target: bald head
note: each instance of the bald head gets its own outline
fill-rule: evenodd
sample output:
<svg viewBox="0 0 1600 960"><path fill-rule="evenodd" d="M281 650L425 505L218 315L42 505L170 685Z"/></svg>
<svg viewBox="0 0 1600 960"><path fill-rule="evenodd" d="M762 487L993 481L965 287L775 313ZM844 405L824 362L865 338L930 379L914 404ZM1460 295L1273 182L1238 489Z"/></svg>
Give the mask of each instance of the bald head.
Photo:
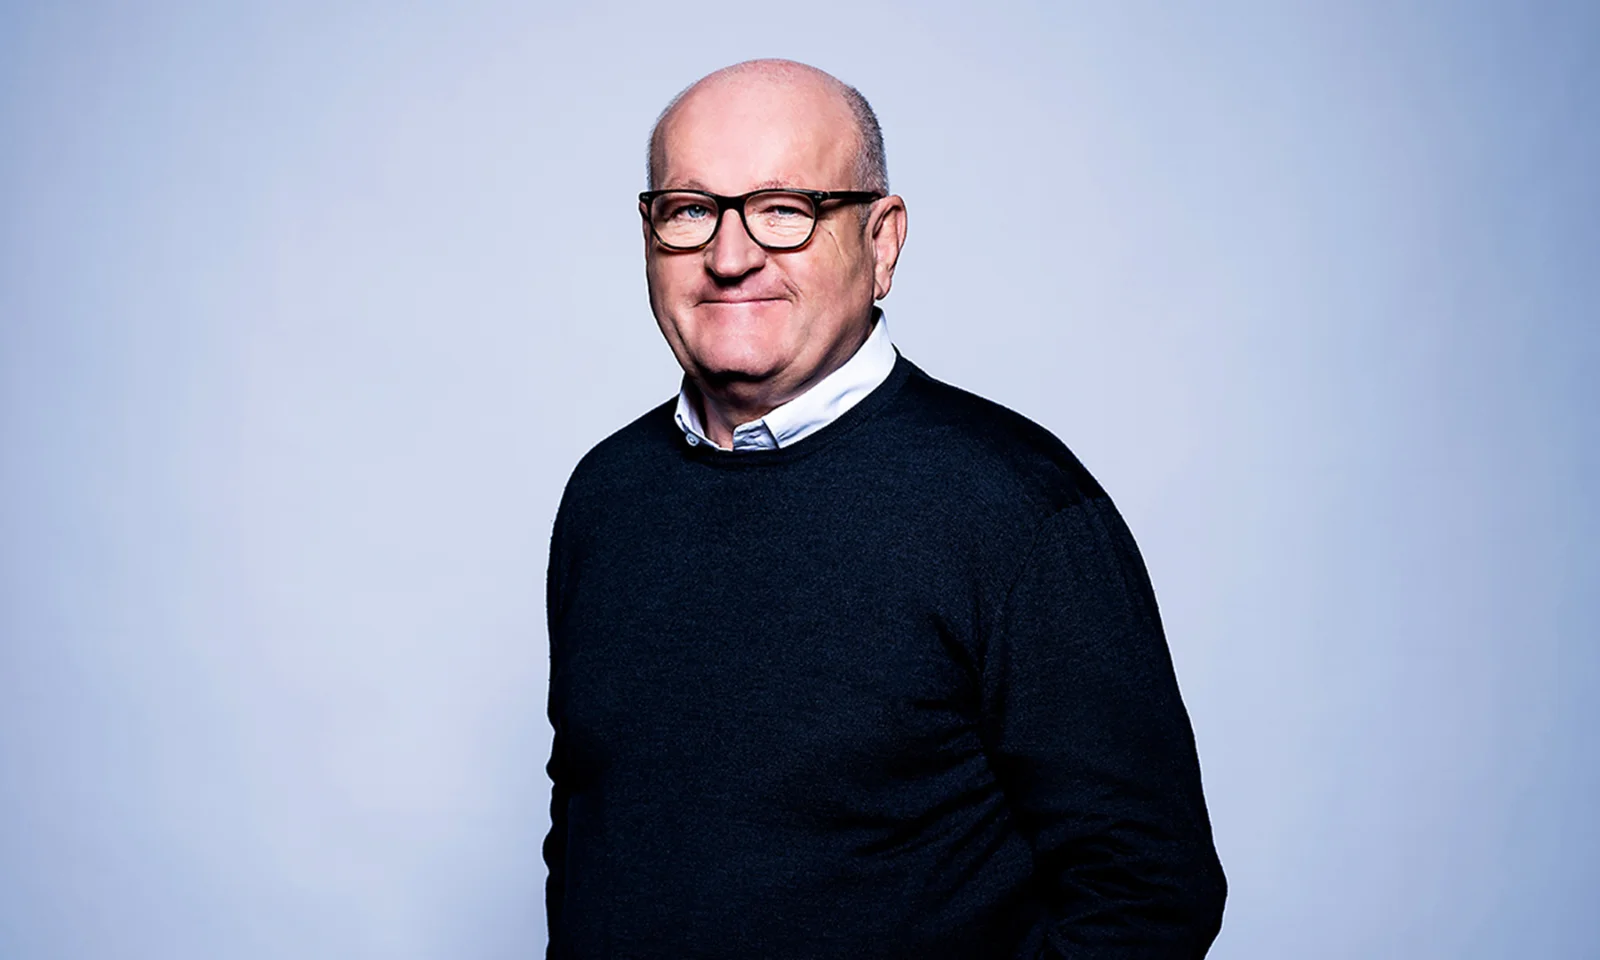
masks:
<svg viewBox="0 0 1600 960"><path fill-rule="evenodd" d="M871 106L859 92L826 72L789 60L768 59L747 61L718 70L696 82L672 100L658 118L651 131L647 162L648 188L657 190L668 165L667 151L674 121L689 108L779 110L797 117L835 127L852 139L854 183L830 185L834 189L858 189L888 193L888 181L882 132Z"/></svg>

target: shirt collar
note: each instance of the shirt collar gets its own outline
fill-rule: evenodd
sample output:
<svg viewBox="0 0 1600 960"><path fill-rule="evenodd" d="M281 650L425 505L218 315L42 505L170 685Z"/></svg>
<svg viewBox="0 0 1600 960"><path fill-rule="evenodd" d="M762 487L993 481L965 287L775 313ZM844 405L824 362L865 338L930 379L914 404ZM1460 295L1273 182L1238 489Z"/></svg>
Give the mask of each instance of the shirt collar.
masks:
<svg viewBox="0 0 1600 960"><path fill-rule="evenodd" d="M876 319L868 338L845 363L800 394L762 417L734 427L732 451L779 449L792 444L828 425L862 400L888 377L895 363L896 355L882 311L874 308ZM707 436L690 392L691 386L686 376L679 393L674 418L689 445L717 445Z"/></svg>

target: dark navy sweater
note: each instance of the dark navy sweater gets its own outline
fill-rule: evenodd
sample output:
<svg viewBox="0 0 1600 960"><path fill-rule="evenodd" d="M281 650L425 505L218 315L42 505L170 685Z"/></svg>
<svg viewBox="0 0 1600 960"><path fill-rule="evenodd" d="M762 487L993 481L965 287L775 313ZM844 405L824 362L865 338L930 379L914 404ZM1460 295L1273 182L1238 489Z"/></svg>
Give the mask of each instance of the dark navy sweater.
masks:
<svg viewBox="0 0 1600 960"><path fill-rule="evenodd" d="M664 404L604 441L583 458L568 483L554 528L549 571L552 828L545 844L551 958L1199 958L1219 930L1225 882L1212 844L1193 740L1144 568L1128 530L1102 489L1056 438L1018 414L933 379L901 357L886 382L832 424L782 450L731 453L687 444Z"/></svg>

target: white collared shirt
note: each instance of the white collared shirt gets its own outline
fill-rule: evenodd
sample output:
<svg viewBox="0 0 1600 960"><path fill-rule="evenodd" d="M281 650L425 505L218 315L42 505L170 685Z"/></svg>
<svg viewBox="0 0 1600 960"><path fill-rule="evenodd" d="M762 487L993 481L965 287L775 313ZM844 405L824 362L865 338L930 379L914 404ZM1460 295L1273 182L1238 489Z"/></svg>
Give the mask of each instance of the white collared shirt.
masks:
<svg viewBox="0 0 1600 960"><path fill-rule="evenodd" d="M788 446L825 427L858 403L887 379L894 366L897 354L889 337L884 316L879 310L878 316L866 341L845 363L797 396L758 419L736 426L733 432L732 451L770 450ZM690 445L706 444L721 450L707 435L689 392L687 379L679 394L674 419Z"/></svg>

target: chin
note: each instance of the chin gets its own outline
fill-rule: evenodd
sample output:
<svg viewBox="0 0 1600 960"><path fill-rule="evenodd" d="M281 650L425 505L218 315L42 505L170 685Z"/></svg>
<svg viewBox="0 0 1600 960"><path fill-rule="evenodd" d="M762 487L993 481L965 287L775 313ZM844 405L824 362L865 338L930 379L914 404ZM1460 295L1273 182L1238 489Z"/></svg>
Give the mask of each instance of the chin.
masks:
<svg viewBox="0 0 1600 960"><path fill-rule="evenodd" d="M713 379L763 380L782 370L793 359L793 349L785 325L766 322L751 322L745 317L729 323L712 318L710 323L696 324L695 335L686 339L696 366Z"/></svg>
<svg viewBox="0 0 1600 960"><path fill-rule="evenodd" d="M712 381L762 381L770 378L785 367L785 356L779 351L773 350L751 349L751 345L721 343L709 349L697 351L693 354L697 367Z"/></svg>

